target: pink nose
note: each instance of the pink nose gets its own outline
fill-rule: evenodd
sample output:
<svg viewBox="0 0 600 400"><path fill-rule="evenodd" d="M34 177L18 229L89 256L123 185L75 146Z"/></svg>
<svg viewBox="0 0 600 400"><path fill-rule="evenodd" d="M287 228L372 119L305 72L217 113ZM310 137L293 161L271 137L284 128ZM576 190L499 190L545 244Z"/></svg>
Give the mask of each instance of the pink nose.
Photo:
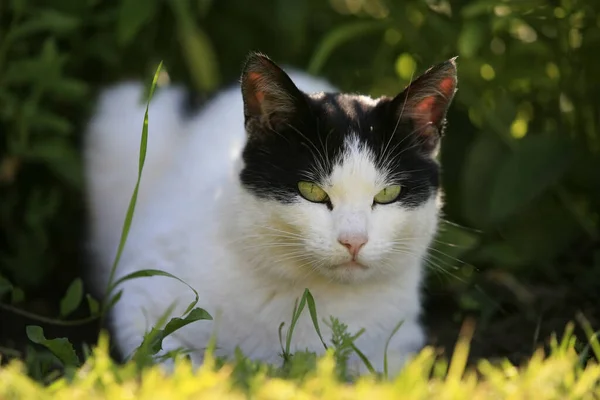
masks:
<svg viewBox="0 0 600 400"><path fill-rule="evenodd" d="M341 235L338 239L339 243L348 249L353 258L356 258L361 248L367 243L368 239L367 235L357 234L351 235Z"/></svg>

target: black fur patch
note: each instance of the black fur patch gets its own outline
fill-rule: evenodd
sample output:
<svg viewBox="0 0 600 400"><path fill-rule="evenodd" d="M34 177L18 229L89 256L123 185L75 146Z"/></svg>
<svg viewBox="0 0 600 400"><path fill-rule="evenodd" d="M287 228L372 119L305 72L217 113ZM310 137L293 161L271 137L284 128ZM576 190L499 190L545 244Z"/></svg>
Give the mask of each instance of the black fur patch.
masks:
<svg viewBox="0 0 600 400"><path fill-rule="evenodd" d="M453 59L432 68L416 80L403 92L394 98L383 97L376 102L357 95L333 93L309 95L297 89L287 75L264 55L250 55L242 76L242 92L245 103L246 130L248 134L248 141L243 151L244 168L240 176L242 184L258 197L288 203L296 201L298 194L297 183L320 170L329 174L335 164L339 162L348 140L354 136L374 154L377 167L389 172L388 180L403 186L398 202L406 207L417 207L436 194L439 187L439 166L432 155L438 144L444 128L446 111L454 95L456 84L456 67Z"/></svg>
<svg viewBox="0 0 600 400"><path fill-rule="evenodd" d="M403 186L399 202L406 206L417 206L425 202L437 191L439 184L439 165L420 147L422 139L414 133L415 129L410 120L397 120L390 108L391 99L383 99L374 107L356 96L341 94L326 94L321 98L315 99L305 96L309 105L307 110L294 116L286 125L273 132L251 136L243 152L244 168L241 174L241 181L246 188L261 198L270 198L286 203L294 201L298 193L297 184L299 180L306 180L307 173L313 172L318 165L323 165L328 174L339 159L349 135L356 135L376 156L377 166L384 169L386 162L391 173L390 178Z"/></svg>

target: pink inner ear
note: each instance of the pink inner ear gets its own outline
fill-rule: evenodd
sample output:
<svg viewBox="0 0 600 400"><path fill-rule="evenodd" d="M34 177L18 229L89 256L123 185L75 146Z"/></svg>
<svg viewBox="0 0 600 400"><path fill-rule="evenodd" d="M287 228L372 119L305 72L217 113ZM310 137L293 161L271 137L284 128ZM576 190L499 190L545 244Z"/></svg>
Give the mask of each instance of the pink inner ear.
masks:
<svg viewBox="0 0 600 400"><path fill-rule="evenodd" d="M445 108L444 99L441 99L440 96L431 96L422 100L416 105L415 109L416 113L415 113L414 117L420 124L425 125L431 123L438 124L442 118Z"/></svg>
<svg viewBox="0 0 600 400"><path fill-rule="evenodd" d="M261 91L256 91L255 96L258 103L261 104L263 101L265 96L263 92Z"/></svg>
<svg viewBox="0 0 600 400"><path fill-rule="evenodd" d="M435 113L436 99L433 95L420 101L414 108L414 118L418 121L420 125L424 125L435 121Z"/></svg>
<svg viewBox="0 0 600 400"><path fill-rule="evenodd" d="M427 116L432 113L432 109L434 108L435 102L435 96L425 98L416 105L415 110L417 110L419 116Z"/></svg>
<svg viewBox="0 0 600 400"><path fill-rule="evenodd" d="M438 87L441 94L432 95L424 98L415 105L414 110L415 110L414 117L418 120L420 124L426 124L431 123L438 124L443 116L448 100L452 95L455 88L455 80L449 77L444 79L439 83Z"/></svg>
<svg viewBox="0 0 600 400"><path fill-rule="evenodd" d="M451 96L453 91L454 91L455 82L453 78L444 78L440 83L440 88L442 92L447 97Z"/></svg>
<svg viewBox="0 0 600 400"><path fill-rule="evenodd" d="M255 83L261 79L261 75L259 73L255 72L249 72L248 75L248 79L253 82L254 85Z"/></svg>
<svg viewBox="0 0 600 400"><path fill-rule="evenodd" d="M258 89L259 85L259 81L260 81L262 77L260 73L254 72L250 72L248 75L248 79L254 89L254 96L259 105L260 104L262 103L265 97L265 96L264 92Z"/></svg>

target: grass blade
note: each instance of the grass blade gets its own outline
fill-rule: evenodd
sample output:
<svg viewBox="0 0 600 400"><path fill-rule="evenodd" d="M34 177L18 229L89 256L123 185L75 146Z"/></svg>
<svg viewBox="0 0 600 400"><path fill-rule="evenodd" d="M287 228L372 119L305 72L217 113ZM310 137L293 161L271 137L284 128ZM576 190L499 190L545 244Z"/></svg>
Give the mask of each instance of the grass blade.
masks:
<svg viewBox="0 0 600 400"><path fill-rule="evenodd" d="M384 375L385 379L388 379L388 359L387 357L389 344L397 332L403 324L405 320L401 320L394 328L391 334L386 341L384 349L384 366L383 364L384 371Z"/></svg>
<svg viewBox="0 0 600 400"><path fill-rule="evenodd" d="M199 308L194 308L187 316L171 318L167 323L163 329L153 328L151 332L145 336L144 340L132 358L141 366L147 364L152 357L162 350L162 343L164 339L174 332L194 322L201 320L212 320L210 314L203 309ZM161 326L163 324L159 322L157 326ZM172 311L168 310L166 315Z"/></svg>
<svg viewBox="0 0 600 400"><path fill-rule="evenodd" d="M321 331L319 325L318 321L318 317L315 303L314 298L310 292L307 287L304 293L308 307L311 318L315 329L326 351L328 347L323 339Z"/></svg>
<svg viewBox="0 0 600 400"><path fill-rule="evenodd" d="M364 353L362 353L354 343L355 342L350 342L350 346L352 349L358 356L364 364L370 373L374 375L376 374L376 371L369 360Z"/></svg>
<svg viewBox="0 0 600 400"><path fill-rule="evenodd" d="M587 319L582 313L578 313L576 317L585 333L588 338L588 344L591 348L598 362L600 362L600 343L597 335L592 328L591 325Z"/></svg>
<svg viewBox="0 0 600 400"><path fill-rule="evenodd" d="M191 286L187 283L181 279L167 272L159 270L151 269L146 269L133 272L121 278L114 283L113 287L116 287L120 284L124 282L132 279L136 279L146 277L160 276L174 279L182 283L188 287L194 293L195 299L188 306L184 312L183 315L187 314L195 307L199 300L199 296L197 291Z"/></svg>
<svg viewBox="0 0 600 400"><path fill-rule="evenodd" d="M148 113L150 102L155 90L163 63L161 61L158 66L153 78L147 102L143 124L140 146L138 174L137 181L132 195L124 222L117 251L110 273L106 293L104 297L102 317L103 319L106 312L107 300L116 285L112 284L116 270L121 257L128 236L136 205L140 182L146 155L148 136Z"/></svg>
<svg viewBox="0 0 600 400"><path fill-rule="evenodd" d="M290 351L292 335L298 320L306 304L306 297L304 293L301 298L299 303L296 303L294 309L291 324L286 336L286 352L289 356Z"/></svg>

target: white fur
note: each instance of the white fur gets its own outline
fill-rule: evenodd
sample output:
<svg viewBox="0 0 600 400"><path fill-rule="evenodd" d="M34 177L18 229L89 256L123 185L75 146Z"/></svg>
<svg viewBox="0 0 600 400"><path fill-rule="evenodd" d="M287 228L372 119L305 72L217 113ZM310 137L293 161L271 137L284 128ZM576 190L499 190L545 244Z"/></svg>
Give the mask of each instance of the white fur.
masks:
<svg viewBox="0 0 600 400"><path fill-rule="evenodd" d="M385 342L400 319L405 321L388 348L391 371L398 371L408 355L422 346L424 338L418 319L420 304L421 261L438 224L435 198L414 211L393 205L372 207L373 196L387 184L385 174L374 167L371 154L352 139L348 141L344 156L323 185L334 205L332 212L324 206L298 198L292 205L258 199L240 186L237 174L242 166L239 155L245 140L242 97L238 88L223 91L193 119L182 120L178 108L183 95L177 88L160 88L150 106L148 152L133 224L116 276L148 268L169 271L195 288L201 297L198 305L209 311L216 320L196 322L174 333L163 343L165 351L182 346L193 350L192 359L198 364L211 334L216 331L218 354L231 355L238 345L247 356L279 364L281 348L277 328L285 321L284 335L289 325L295 301L308 286L315 299L320 318L338 317L353 333L364 327L366 331L356 343L378 370L382 370ZM110 88L100 98L99 106L87 132L86 167L91 218L91 248L98 260L96 279L99 289L104 289L115 253L126 209L135 184L144 106L141 102L142 85L129 83ZM176 303L175 315L179 315L193 299L193 293L181 283L163 276L131 280L123 284L124 294L111 315L116 343L122 352L130 355L140 343L144 333L152 327L167 308ZM295 329L292 341L293 349L322 352L322 347L306 309ZM350 234L366 235L369 239L356 260L368 268L344 266L352 257L337 237ZM334 89L328 83L295 71L289 74L301 90L311 92ZM321 322L326 341L331 331Z"/></svg>

